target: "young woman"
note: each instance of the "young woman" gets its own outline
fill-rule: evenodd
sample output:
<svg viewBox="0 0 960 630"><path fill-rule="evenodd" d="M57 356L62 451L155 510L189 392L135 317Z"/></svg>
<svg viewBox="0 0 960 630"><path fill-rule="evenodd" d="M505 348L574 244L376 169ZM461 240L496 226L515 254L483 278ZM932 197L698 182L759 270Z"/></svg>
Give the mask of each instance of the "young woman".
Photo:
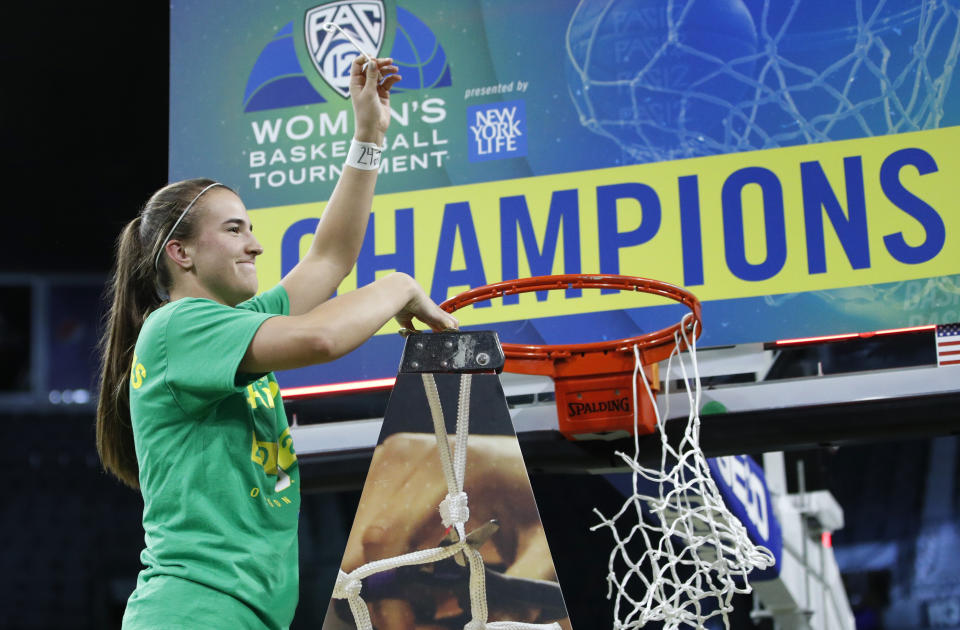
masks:
<svg viewBox="0 0 960 630"><path fill-rule="evenodd" d="M310 251L279 285L257 296L256 258L262 251L241 199L224 185L204 178L173 183L156 192L119 238L112 301L103 342L102 380L97 417L97 446L105 469L143 494L145 542L142 571L126 609L123 628L285 628L292 622L298 591L297 528L300 497L297 461L274 372L333 360L353 350L394 317L404 328L413 328L415 318L435 330L457 328L457 320L438 308L411 277L398 272L342 296L329 299L358 256L372 202L380 150L389 121L389 90L399 78L390 58L367 64L359 57L352 67L351 90L356 132L344 170L323 214Z"/></svg>

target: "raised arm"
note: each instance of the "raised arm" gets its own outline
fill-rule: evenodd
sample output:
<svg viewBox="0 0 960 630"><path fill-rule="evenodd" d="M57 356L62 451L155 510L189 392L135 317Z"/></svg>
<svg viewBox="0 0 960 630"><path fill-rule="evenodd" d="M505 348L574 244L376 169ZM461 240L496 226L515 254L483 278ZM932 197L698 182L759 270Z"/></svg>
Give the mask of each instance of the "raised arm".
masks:
<svg viewBox="0 0 960 630"><path fill-rule="evenodd" d="M273 317L263 323L253 338L239 367L240 372L257 373L296 368L334 360L354 350L394 317L403 328L414 329L413 318L417 319L436 331L458 328L457 320L434 304L412 277L402 273L394 273L358 289L326 301L302 315Z"/></svg>
<svg viewBox="0 0 960 630"><path fill-rule="evenodd" d="M312 245L306 255L281 281L289 296L291 315L305 314L329 298L356 262L367 226L378 171L345 166L319 222ZM351 82L350 89L355 121L355 140L382 146L390 120L389 90L401 77L397 74L388 75L378 86L379 75L397 71L390 58L380 59L363 71L364 57L358 56L351 67Z"/></svg>

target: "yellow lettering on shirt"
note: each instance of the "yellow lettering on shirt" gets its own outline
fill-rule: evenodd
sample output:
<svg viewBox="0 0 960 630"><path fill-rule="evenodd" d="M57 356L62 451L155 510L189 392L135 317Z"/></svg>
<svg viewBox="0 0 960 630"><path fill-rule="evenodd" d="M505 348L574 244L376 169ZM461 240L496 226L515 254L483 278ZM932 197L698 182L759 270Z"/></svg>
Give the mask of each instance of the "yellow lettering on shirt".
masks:
<svg viewBox="0 0 960 630"><path fill-rule="evenodd" d="M266 474L277 477L273 492L282 492L291 486L295 482L286 472L296 463L297 457L293 448L293 441L289 428L286 428L280 436L277 442L258 441L255 431L252 436L251 451L251 460L263 468ZM272 504L268 499L268 504L280 507L284 504L290 504L289 499L283 498L283 503L277 502Z"/></svg>
<svg viewBox="0 0 960 630"><path fill-rule="evenodd" d="M293 440L288 427L281 435L278 442L278 454L279 466L285 470L289 470L297 458L293 448Z"/></svg>
<svg viewBox="0 0 960 630"><path fill-rule="evenodd" d="M258 407L258 402L266 406L268 405L267 401L263 397L259 389L254 386L257 384L249 384L247 388L248 395L247 400L253 410Z"/></svg>
<svg viewBox="0 0 960 630"><path fill-rule="evenodd" d="M263 467L264 471L269 475L277 475L277 443L273 442L261 442L256 439L256 434L253 433L251 457L252 461Z"/></svg>
<svg viewBox="0 0 960 630"><path fill-rule="evenodd" d="M267 377L262 377L261 379L247 386L247 399L248 403L252 409L257 409L259 403L270 409L275 408L273 389L273 383L269 383Z"/></svg>
<svg viewBox="0 0 960 630"><path fill-rule="evenodd" d="M141 387L146 376L146 369L142 364L138 362L138 358L136 354L134 354L132 364L130 381L133 388L138 389Z"/></svg>
<svg viewBox="0 0 960 630"><path fill-rule="evenodd" d="M275 407L274 398L272 394L271 387L268 385L261 385L261 392L267 401L267 405L270 409Z"/></svg>

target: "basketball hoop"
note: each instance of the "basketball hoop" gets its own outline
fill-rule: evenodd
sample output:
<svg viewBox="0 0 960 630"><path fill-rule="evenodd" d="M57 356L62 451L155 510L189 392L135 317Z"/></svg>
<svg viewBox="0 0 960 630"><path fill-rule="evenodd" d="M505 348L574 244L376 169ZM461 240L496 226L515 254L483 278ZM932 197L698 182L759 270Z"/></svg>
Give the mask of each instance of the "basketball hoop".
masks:
<svg viewBox="0 0 960 630"><path fill-rule="evenodd" d="M634 412L629 392L633 391L635 362L634 347L638 350L647 383L655 392L659 390L659 374L657 364L673 353L687 349L685 340L698 337L702 329L700 303L692 293L666 282L633 276L567 274L503 281L466 291L442 303L439 307L450 313L471 304L503 296L542 290L575 289L614 289L658 295L683 304L691 311L677 323L661 330L619 340L574 344L537 345L502 343L505 359L504 369L509 372L551 376L555 382L559 429L567 438L576 439L598 434L623 431L634 433ZM638 403L637 433L653 433L657 424L652 402L644 396Z"/></svg>
<svg viewBox="0 0 960 630"><path fill-rule="evenodd" d="M471 290L439 305L448 312L479 301L529 291L574 288L621 289L660 295L686 305L691 310L676 324L659 331L617 341L567 345L502 344L507 371L551 376L555 380L559 430L568 438L583 437L587 434L625 430L634 434L634 456L618 451L616 455L631 472L633 492L612 517L593 510L602 521L591 528L609 530L615 542L608 563L608 599L614 599L615 629L634 630L653 620L669 630L685 625L703 628L711 617L720 616L727 627L733 594L751 592L747 576L753 570L769 567L776 561L770 551L752 542L743 524L728 510L712 477L699 441L700 380L696 357L696 340L702 331L700 302L687 291L664 282L627 276L558 275L506 281ZM669 398L662 419L654 398L659 387L658 362L667 359L667 395L673 360L677 360L690 406L681 444L670 445L664 425L669 414ZM659 432L662 450L659 467L648 467L640 463L637 434Z"/></svg>

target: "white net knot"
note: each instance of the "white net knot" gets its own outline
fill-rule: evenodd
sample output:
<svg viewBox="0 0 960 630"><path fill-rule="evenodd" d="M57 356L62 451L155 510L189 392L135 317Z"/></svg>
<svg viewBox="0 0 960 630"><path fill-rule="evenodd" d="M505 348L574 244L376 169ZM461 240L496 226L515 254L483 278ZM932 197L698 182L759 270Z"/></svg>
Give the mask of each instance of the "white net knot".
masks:
<svg viewBox="0 0 960 630"><path fill-rule="evenodd" d="M352 578L346 573L341 570L338 575L333 592L333 598L338 599L348 599L358 597L362 588L362 581L356 578Z"/></svg>
<svg viewBox="0 0 960 630"><path fill-rule="evenodd" d="M485 630L487 624L482 621L475 619L473 619L464 626L464 630Z"/></svg>
<svg viewBox="0 0 960 630"><path fill-rule="evenodd" d="M469 519L468 498L466 492L461 492L454 494L448 494L444 500L439 504L439 509L444 527L451 527L452 525L465 523Z"/></svg>

